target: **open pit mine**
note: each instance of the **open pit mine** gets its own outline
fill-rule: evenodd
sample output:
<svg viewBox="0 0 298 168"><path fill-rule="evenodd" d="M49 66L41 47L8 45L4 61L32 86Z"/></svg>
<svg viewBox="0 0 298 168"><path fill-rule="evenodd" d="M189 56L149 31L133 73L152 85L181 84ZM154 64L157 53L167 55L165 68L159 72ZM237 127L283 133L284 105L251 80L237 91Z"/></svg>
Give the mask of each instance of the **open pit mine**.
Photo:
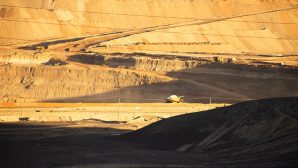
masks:
<svg viewBox="0 0 298 168"><path fill-rule="evenodd" d="M298 167L298 139L298 0L107 0L0 0L0 167L122 167Z"/></svg>

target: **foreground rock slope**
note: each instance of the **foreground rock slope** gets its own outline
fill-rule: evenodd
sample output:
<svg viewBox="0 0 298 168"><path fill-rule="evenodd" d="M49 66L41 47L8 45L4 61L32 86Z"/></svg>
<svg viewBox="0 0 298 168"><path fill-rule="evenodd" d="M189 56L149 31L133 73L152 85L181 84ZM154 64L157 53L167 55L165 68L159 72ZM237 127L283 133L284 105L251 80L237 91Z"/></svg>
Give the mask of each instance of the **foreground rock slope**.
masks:
<svg viewBox="0 0 298 168"><path fill-rule="evenodd" d="M298 152L298 103L298 98L278 98L274 99L267 99L252 101L241 103L227 107L220 108L204 112L188 114L174 117L160 121L137 131L122 135L121 138L127 139L131 141L139 143L141 147L153 149L186 152L201 154L206 154L211 157L221 157L230 158L234 160L254 159L259 160L261 159L278 161L281 163L286 163L297 162L295 158Z"/></svg>

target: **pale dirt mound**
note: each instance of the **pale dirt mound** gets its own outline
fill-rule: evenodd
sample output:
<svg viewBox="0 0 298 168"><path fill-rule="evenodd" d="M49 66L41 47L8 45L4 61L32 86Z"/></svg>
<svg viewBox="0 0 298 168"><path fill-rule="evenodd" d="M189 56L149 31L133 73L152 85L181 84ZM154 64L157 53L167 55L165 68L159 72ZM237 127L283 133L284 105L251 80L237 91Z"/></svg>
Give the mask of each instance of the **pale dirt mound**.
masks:
<svg viewBox="0 0 298 168"><path fill-rule="evenodd" d="M261 159L279 161L283 161L280 163L285 163L298 164L294 156L298 154L298 98L287 98L265 99L241 103L227 107L212 110L204 112L188 114L174 117L157 122L142 129L126 134L121 137L138 143L143 147L153 149L166 150L204 154L214 157L220 157L231 158L232 160Z"/></svg>

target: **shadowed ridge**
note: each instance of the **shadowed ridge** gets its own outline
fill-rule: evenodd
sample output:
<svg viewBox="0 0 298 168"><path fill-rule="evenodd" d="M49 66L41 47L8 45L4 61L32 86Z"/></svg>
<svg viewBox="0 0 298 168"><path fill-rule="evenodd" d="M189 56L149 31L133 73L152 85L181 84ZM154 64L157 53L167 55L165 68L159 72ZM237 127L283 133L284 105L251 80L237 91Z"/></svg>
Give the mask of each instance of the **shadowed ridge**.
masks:
<svg viewBox="0 0 298 168"><path fill-rule="evenodd" d="M298 153L298 120L298 97L290 98L278 98L258 100L240 103L227 107L220 108L203 112L182 115L166 119L155 123L136 131L122 135L120 138L139 143L142 147L163 150L168 150L185 151L197 153L204 153L210 155L231 156L255 158L263 157L268 158L282 158L286 160L290 159Z"/></svg>

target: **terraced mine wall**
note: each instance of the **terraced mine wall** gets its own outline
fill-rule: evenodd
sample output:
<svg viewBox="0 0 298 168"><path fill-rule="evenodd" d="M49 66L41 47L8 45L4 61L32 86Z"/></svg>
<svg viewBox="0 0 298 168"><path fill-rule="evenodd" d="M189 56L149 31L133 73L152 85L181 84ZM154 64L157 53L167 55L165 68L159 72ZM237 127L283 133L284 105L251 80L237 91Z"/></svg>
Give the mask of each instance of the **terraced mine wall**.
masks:
<svg viewBox="0 0 298 168"><path fill-rule="evenodd" d="M1 65L0 70L0 74L5 74L0 77L0 96L2 97L2 101L13 101L40 100L66 98L111 92L109 96L115 96L112 94L118 94L115 90L120 87L128 87L144 85L149 85L155 83L169 82L172 79L165 77L160 77L156 75L145 74L126 71L107 69L78 68L74 68L61 66L35 66L13 65L7 64L9 65Z"/></svg>
<svg viewBox="0 0 298 168"><path fill-rule="evenodd" d="M117 0L92 0L86 1L76 0L72 1L58 0L13 0L15 1L0 0L2 5L0 10L1 24L0 36L5 38L0 40L0 44L6 45L32 42L78 35L86 35L94 33L100 33L115 32L124 29L150 27L190 21L197 18L204 19L217 19L221 17L230 17L239 15L292 7L298 4L297 0L287 1L267 1L261 0L245 1L223 0L206 0L202 1L184 0L173 0L169 1L159 0L152 1L148 0L141 1L137 0L125 0L121 1ZM297 30L292 26L286 29L280 30L280 25L272 25L264 23L256 25L249 23L232 23L228 26L236 28L230 35L238 34L239 27L246 27L250 29L242 35L256 34L261 35L264 33L270 37L278 37L280 31L286 35L297 36ZM257 21L264 22L271 22L272 18L275 22L288 23L297 22L297 18L294 13L290 14L286 13L284 15L276 14L269 15L263 18L257 18ZM150 35L136 41L131 38L130 43L135 42L144 42L148 43L165 42L164 34L157 37ZM247 49L251 50L256 49L247 43L247 39L240 38L233 42L240 49ZM218 28L208 32L212 26L200 29L199 32L205 34L217 32L221 34L220 30L226 31L227 27L218 25ZM170 37L172 42L192 42L195 40L187 41L181 41L186 38L176 34L166 34L168 40ZM274 46L279 49L289 49L297 43L291 42L291 44L282 43ZM201 38L206 39L213 43L219 42L216 38L210 37L206 38L204 34ZM250 18L240 18L240 21L247 20L254 20L255 15ZM259 40L259 47L264 45ZM233 50L234 46L228 46L229 49ZM267 49L270 47L263 47ZM198 32L197 28L194 29ZM142 9L141 13L139 9Z"/></svg>
<svg viewBox="0 0 298 168"><path fill-rule="evenodd" d="M163 98L173 94L184 95L187 102L193 102L208 103L212 97L212 102L225 103L230 103L259 98L282 96L298 96L297 87L297 70L292 68L278 67L255 66L229 63L224 64L215 62L211 59L203 58L198 58L192 59L166 56L146 55L137 54L133 55L95 55L89 54L68 56L67 60L57 60L52 56L47 53L32 53L30 54L14 54L11 56L2 57L0 68L0 73L5 75L0 76L0 101L5 102L26 102L47 101L54 102L109 102L114 103L119 102L164 102Z"/></svg>

